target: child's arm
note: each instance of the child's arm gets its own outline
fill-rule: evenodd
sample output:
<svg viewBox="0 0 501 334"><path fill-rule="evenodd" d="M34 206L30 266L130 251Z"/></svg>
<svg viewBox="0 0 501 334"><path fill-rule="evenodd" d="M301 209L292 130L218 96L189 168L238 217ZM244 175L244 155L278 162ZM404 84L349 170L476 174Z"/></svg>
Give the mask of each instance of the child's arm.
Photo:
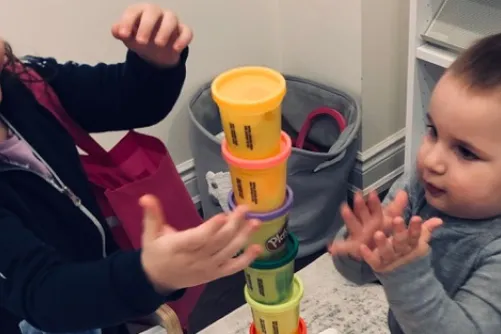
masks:
<svg viewBox="0 0 501 334"><path fill-rule="evenodd" d="M0 207L0 273L0 305L19 317L25 319L35 327L48 332L71 332L85 329L106 327L153 313L167 298L157 294L144 273L141 263L139 251L121 252L99 261L84 263L68 263L58 256L56 250L36 238L22 223L16 216ZM183 290L170 296L173 300L181 295Z"/></svg>
<svg viewBox="0 0 501 334"><path fill-rule="evenodd" d="M413 217L407 229L402 219L395 221L393 234L390 238L380 233L375 235L376 248L372 251L365 247L362 251L363 257L372 268L383 285L391 310L403 332L409 334L447 333L462 334L498 334L501 327L501 241L499 240L487 246L481 255L482 261L478 268L451 299L442 284L437 278L431 265L431 251L428 244L433 230L442 224L440 219L432 218L423 223L419 217Z"/></svg>
<svg viewBox="0 0 501 334"><path fill-rule="evenodd" d="M94 66L77 64L72 62L60 64L53 59L40 59L32 58L28 64L49 80L50 84L55 91L67 112L88 132L101 132L134 129L153 125L165 118L172 109L179 96L185 80L186 74L185 64L188 54L188 47L182 52L180 62L172 68L159 68L145 61L132 51L128 50L125 62L111 65L101 63Z"/></svg>
<svg viewBox="0 0 501 334"><path fill-rule="evenodd" d="M417 333L422 334L448 333L461 334L494 334L499 333L501 326L501 243L498 248L493 250L482 266L474 272L472 276L453 298L449 297L441 284L435 276L431 264L431 260L429 255L416 261L412 264L390 273L378 275L384 287L391 309L403 331L409 334Z"/></svg>

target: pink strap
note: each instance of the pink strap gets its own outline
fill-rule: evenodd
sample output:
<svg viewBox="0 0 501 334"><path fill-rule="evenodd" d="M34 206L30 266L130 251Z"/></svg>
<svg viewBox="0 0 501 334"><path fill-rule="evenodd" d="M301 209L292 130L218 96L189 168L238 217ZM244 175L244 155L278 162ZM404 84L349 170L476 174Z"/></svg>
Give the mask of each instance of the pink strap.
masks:
<svg viewBox="0 0 501 334"><path fill-rule="evenodd" d="M27 66L26 67L19 63L17 63L12 67L8 68L8 70L18 75L21 80L26 87L31 90L33 94L39 103L52 113L61 124L67 130L74 140L76 145L91 156L98 156L104 158L107 156L107 152L84 130L75 122L71 119L64 109L58 97L50 86L42 78L36 71Z"/></svg>
<svg viewBox="0 0 501 334"><path fill-rule="evenodd" d="M321 107L316 109L309 114L306 120L303 124L299 132L297 137L295 147L302 149L305 145L306 138L311 128L314 119L321 115L326 115L332 117L337 123L340 133L346 128L346 122L342 114L336 110L326 107Z"/></svg>

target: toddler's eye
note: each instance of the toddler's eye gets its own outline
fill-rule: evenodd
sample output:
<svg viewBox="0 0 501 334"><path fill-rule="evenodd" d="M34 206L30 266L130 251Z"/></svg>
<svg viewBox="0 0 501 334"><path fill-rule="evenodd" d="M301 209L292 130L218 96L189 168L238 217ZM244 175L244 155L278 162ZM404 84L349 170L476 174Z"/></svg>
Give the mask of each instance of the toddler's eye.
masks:
<svg viewBox="0 0 501 334"><path fill-rule="evenodd" d="M477 160L479 159L477 155L472 152L468 149L462 146L458 146L457 150L462 159L473 161L471 160Z"/></svg>
<svg viewBox="0 0 501 334"><path fill-rule="evenodd" d="M426 126L427 130L427 134L432 138L437 138L437 132L435 126L431 125L432 124L427 124Z"/></svg>

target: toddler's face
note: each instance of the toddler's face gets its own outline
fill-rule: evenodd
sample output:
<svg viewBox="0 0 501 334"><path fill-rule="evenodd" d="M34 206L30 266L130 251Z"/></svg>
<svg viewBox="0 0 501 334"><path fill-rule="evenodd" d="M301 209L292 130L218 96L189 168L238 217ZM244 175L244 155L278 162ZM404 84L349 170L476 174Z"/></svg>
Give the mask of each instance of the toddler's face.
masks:
<svg viewBox="0 0 501 334"><path fill-rule="evenodd" d="M447 214L462 218L481 219L501 214L501 91L497 93L481 94L473 92L452 75L446 73L437 84L431 98L427 133L424 138L417 157L417 167L425 189L426 198L429 204Z"/></svg>

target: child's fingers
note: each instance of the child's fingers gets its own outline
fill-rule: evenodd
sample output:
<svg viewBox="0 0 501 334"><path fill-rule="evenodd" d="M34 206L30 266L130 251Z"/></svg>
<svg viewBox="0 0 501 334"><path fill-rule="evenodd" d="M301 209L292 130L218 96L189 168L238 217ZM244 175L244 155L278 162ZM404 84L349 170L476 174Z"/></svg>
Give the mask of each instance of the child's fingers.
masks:
<svg viewBox="0 0 501 334"><path fill-rule="evenodd" d="M216 253L228 246L243 230L245 230L248 224L248 220L246 219L246 215L248 211L247 207L243 206L237 206L237 208L227 215L227 219L225 224L216 232L211 236L210 240L206 240L203 245L203 248L199 250L204 253L200 256L211 256Z"/></svg>
<svg viewBox="0 0 501 334"><path fill-rule="evenodd" d="M373 191L369 193L367 203L368 208L372 217L378 221L382 221L383 217L383 211L379 197L375 191Z"/></svg>
<svg viewBox="0 0 501 334"><path fill-rule="evenodd" d="M396 194L393 200L387 205L385 209L385 213L391 217L402 216L406 206L407 206L408 202L408 197L407 192L403 190L399 190Z"/></svg>
<svg viewBox="0 0 501 334"><path fill-rule="evenodd" d="M396 255L393 246L388 237L386 237L384 233L380 231L377 231L374 235L374 240L375 244L381 258L381 261L385 264L391 263L392 262L396 259Z"/></svg>
<svg viewBox="0 0 501 334"><path fill-rule="evenodd" d="M215 254L211 254L211 260L217 265L225 262L230 259L238 252L244 248L247 244L251 236L259 227L261 223L256 220L250 220L246 221L238 233L226 243L220 245L222 248Z"/></svg>
<svg viewBox="0 0 501 334"><path fill-rule="evenodd" d="M164 12L159 28L156 35L154 39L154 43L158 46L166 46L173 37L173 35L179 35L178 28L178 19L173 13L169 12Z"/></svg>
<svg viewBox="0 0 501 334"><path fill-rule="evenodd" d="M357 260L359 260L358 253L359 243L356 242L351 240L345 240L347 241L339 240L335 240L328 248L329 253L333 256L344 256L349 255L356 259Z"/></svg>
<svg viewBox="0 0 501 334"><path fill-rule="evenodd" d="M362 225L370 220L371 216L369 210L361 193L357 192L354 197L354 213L355 215L361 223Z"/></svg>
<svg viewBox="0 0 501 334"><path fill-rule="evenodd" d="M153 34L154 30L156 30L157 25L162 17L162 11L153 6L152 8L149 8L142 13L139 23L139 26L135 37L137 42L144 45L148 44Z"/></svg>
<svg viewBox="0 0 501 334"><path fill-rule="evenodd" d="M366 244L362 244L359 250L362 258L372 269L376 271L380 268L382 267L382 262L377 250L371 251Z"/></svg>
<svg viewBox="0 0 501 334"><path fill-rule="evenodd" d="M408 232L405 225L405 222L402 217L397 217L393 219L392 228L393 229L392 234L392 241L393 247L396 253L400 255L404 255L410 251L408 240Z"/></svg>
<svg viewBox="0 0 501 334"><path fill-rule="evenodd" d="M422 218L417 216L415 216L411 218L408 229L408 242L409 246L413 248L417 246L420 238L421 237L422 225Z"/></svg>
<svg viewBox="0 0 501 334"><path fill-rule="evenodd" d="M228 218L226 214L222 213L211 218L205 222L198 226L187 231L183 232L183 247L185 250L189 250L193 251L201 249L205 245L215 238L220 229L227 224ZM216 253L216 250L212 251Z"/></svg>
<svg viewBox="0 0 501 334"><path fill-rule="evenodd" d="M222 264L218 268L214 268L215 274L216 272L214 279L226 276L232 275L248 267L259 255L262 251L261 247L257 245L252 245L239 255L228 260Z"/></svg>
<svg viewBox="0 0 501 334"><path fill-rule="evenodd" d="M193 38L193 33L191 29L187 26L183 24L179 24L179 35L175 42L174 43L173 47L175 51L180 52L188 46L191 42Z"/></svg>
<svg viewBox="0 0 501 334"><path fill-rule="evenodd" d="M443 222L441 219L437 218L432 218L430 219L429 219L423 223L423 227L428 231L427 235L427 239L429 239L425 241L427 242L430 240L432 232L443 224Z"/></svg>
<svg viewBox="0 0 501 334"><path fill-rule="evenodd" d="M127 39L131 37L143 13L144 8L137 6L129 6L123 14L116 27L117 31L117 38L123 39Z"/></svg>
<svg viewBox="0 0 501 334"><path fill-rule="evenodd" d="M346 226L348 233L352 236L357 236L361 234L363 228L361 223L355 215L349 206L345 203L341 204L340 212Z"/></svg>

